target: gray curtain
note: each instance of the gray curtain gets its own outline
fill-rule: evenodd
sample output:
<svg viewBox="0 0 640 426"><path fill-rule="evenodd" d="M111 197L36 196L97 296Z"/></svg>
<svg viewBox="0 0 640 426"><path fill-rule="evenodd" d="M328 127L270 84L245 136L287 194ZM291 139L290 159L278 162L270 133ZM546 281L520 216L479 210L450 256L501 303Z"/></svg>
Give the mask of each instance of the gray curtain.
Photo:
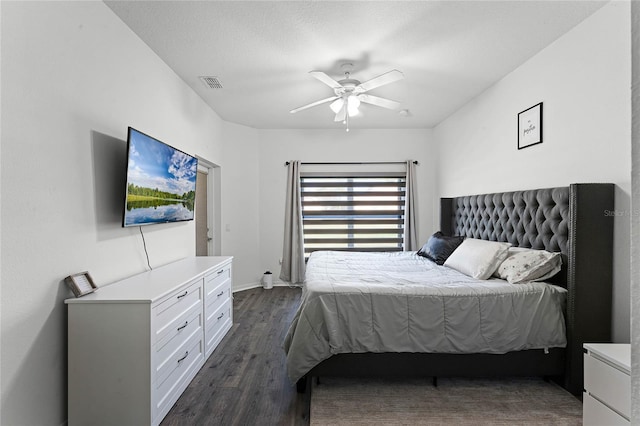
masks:
<svg viewBox="0 0 640 426"><path fill-rule="evenodd" d="M293 283L302 283L305 275L304 245L300 181L300 165L299 161L291 161L288 166L287 187L285 211L285 224L283 248L282 264L280 276L281 280Z"/></svg>
<svg viewBox="0 0 640 426"><path fill-rule="evenodd" d="M415 251L420 248L418 240L417 225L417 199L415 195L416 191L415 177L416 167L413 161L409 160L406 165L406 184L405 207L404 240L404 251Z"/></svg>

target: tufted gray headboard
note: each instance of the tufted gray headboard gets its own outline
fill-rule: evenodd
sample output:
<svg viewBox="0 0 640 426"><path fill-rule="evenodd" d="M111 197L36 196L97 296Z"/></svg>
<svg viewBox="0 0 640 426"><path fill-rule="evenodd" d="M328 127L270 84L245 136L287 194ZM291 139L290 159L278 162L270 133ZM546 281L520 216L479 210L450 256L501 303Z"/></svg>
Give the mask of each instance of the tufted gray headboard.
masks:
<svg viewBox="0 0 640 426"><path fill-rule="evenodd" d="M611 317L613 248L614 184L573 184L567 187L551 188L445 198L441 198L441 231L447 235L462 235L467 237L511 243L515 246L549 250L563 253L563 270L554 279L554 283L567 288L566 326L568 340L566 354L565 387L575 394L582 393L582 344L589 342L609 342L611 338Z"/></svg>
<svg viewBox="0 0 640 426"><path fill-rule="evenodd" d="M565 286L569 236L570 206L570 187L541 189L466 196L442 199L441 214L442 231L448 235L460 235L473 238L511 243L513 246L547 250L562 253L564 269L556 278L556 283Z"/></svg>

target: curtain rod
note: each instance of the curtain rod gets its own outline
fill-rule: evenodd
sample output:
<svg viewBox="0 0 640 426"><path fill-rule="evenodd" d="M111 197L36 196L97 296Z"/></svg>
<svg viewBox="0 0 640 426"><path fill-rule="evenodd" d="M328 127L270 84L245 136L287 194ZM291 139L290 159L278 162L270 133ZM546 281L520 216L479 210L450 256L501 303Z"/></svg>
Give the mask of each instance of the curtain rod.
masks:
<svg viewBox="0 0 640 426"><path fill-rule="evenodd" d="M386 164L405 164L405 161L391 161L389 162L301 162L300 165L365 165ZM418 161L414 160L412 164L419 165ZM287 166L291 163L287 160L284 165Z"/></svg>

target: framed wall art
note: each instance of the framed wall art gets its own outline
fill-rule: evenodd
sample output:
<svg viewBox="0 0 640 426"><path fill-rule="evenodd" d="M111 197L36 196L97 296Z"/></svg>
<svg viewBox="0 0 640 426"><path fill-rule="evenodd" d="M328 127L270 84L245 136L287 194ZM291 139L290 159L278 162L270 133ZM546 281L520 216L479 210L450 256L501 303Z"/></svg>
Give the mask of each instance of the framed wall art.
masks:
<svg viewBox="0 0 640 426"><path fill-rule="evenodd" d="M543 103L541 102L523 111L518 114L518 150L541 143L543 142L543 119L542 115L543 109Z"/></svg>

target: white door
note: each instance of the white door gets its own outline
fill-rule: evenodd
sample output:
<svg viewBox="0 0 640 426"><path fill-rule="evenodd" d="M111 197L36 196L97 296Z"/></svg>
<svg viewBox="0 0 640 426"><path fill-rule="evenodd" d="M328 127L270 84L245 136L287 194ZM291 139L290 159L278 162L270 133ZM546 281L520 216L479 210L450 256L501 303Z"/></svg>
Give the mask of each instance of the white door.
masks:
<svg viewBox="0 0 640 426"><path fill-rule="evenodd" d="M195 219L196 233L196 256L206 256L210 255L209 245L212 238L210 232L210 225L208 222L208 205L209 203L207 194L208 180L208 170L201 171L200 166L197 173L196 186Z"/></svg>

